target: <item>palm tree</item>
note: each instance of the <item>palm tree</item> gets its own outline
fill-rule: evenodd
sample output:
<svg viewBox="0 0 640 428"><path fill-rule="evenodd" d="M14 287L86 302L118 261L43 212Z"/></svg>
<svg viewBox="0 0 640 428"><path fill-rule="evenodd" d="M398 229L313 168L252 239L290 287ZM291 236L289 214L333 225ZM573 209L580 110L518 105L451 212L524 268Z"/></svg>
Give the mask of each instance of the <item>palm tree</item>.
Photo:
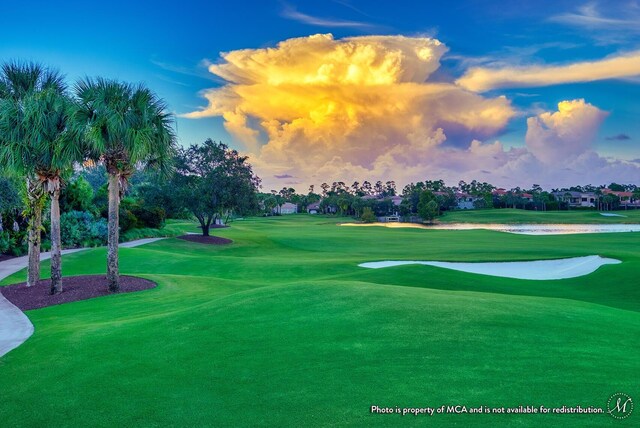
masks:
<svg viewBox="0 0 640 428"><path fill-rule="evenodd" d="M120 199L126 189L129 179L137 166L156 167L166 173L175 151L175 135L173 131L173 115L166 111L166 104L147 88L141 85L137 86L113 80L88 78L77 82L75 89L79 104L75 121L82 129L86 140L90 148L90 156L94 161L104 163L108 174L108 236L107 275L110 292L119 292L118 246L119 236L119 209Z"/></svg>
<svg viewBox="0 0 640 428"><path fill-rule="evenodd" d="M0 66L0 161L6 166L16 170L26 177L26 211L29 218L28 235L28 257L27 286L36 285L40 278L40 254L42 219L42 212L45 200L45 191L44 182L38 174L38 170L43 165L41 155L38 151L43 142L36 137L45 125L46 115L37 112L38 98L52 96L63 93L65 89L62 75L36 63L8 62Z"/></svg>

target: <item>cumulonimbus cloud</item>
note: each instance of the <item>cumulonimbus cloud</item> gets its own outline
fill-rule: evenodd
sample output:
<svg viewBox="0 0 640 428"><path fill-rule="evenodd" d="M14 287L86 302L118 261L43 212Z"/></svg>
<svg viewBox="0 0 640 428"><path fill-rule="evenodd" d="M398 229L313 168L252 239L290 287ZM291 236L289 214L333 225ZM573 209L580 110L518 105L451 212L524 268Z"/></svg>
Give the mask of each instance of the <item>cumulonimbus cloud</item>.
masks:
<svg viewBox="0 0 640 428"><path fill-rule="evenodd" d="M605 79L626 78L640 75L640 51L636 51L605 58L600 60L579 62L566 65L540 65L517 67L502 67L498 68L486 67L472 67L455 82L465 89L476 92L485 92L493 89L504 88L535 87L554 85L558 84L595 81Z"/></svg>
<svg viewBox="0 0 640 428"><path fill-rule="evenodd" d="M429 82L429 78L440 66L440 58L448 49L434 38L394 36L364 36L336 40L329 33L282 41L275 48L238 50L222 54L222 62L210 66L209 71L229 82L225 86L204 92L209 104L205 109L184 115L193 118L222 115L226 129L256 155L255 165L267 165L279 175L296 170L317 171L325 165L335 165L337 158L357 168L371 168L376 159L390 151L410 153L414 160L428 155L429 148L442 142L437 136L438 130L468 133L469 139L489 137L502 129L515 112L505 97L487 98L462 89L454 84Z"/></svg>
<svg viewBox="0 0 640 428"><path fill-rule="evenodd" d="M530 119L526 147L506 148L499 142L483 143L501 132L516 113L505 96L487 97L465 89L455 84L429 81L447 48L437 40L425 37L367 36L336 40L329 33L283 41L273 48L237 50L223 54L220 62L209 66L210 72L226 81L227 85L204 92L209 106L184 116L193 118L221 116L228 131L251 152L251 161L267 189L277 189L287 185L304 191L308 185L334 181L395 180L398 184L438 178L454 183L461 179L481 179L500 185L523 186L535 183L557 186L588 182L588 177L616 176L618 170L628 175L640 171L636 164L620 163L615 165L593 153L590 144L606 113L581 100L562 102L558 112L544 112ZM452 145L447 136L454 134L465 142ZM580 141L565 136L565 132L580 136ZM564 165L553 162L556 156L563 159Z"/></svg>

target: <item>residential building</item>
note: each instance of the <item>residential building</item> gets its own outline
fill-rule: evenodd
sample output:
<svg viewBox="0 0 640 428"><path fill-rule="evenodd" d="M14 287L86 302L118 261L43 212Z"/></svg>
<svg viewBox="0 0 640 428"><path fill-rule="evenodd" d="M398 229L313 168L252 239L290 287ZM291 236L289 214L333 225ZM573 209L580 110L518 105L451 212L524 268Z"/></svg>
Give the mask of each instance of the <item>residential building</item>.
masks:
<svg viewBox="0 0 640 428"><path fill-rule="evenodd" d="M320 202L316 202L309 204L307 207L307 213L310 214L318 214L320 211Z"/></svg>
<svg viewBox="0 0 640 428"><path fill-rule="evenodd" d="M298 208L297 204L289 203L291 202L287 202L282 204L278 207L274 208L274 213L278 213L282 215L289 214L294 214L298 212Z"/></svg>
<svg viewBox="0 0 640 428"><path fill-rule="evenodd" d="M562 191L557 192L553 192L552 195L559 201L567 203L569 207L577 208L578 207L595 207L596 205L597 198L594 192Z"/></svg>

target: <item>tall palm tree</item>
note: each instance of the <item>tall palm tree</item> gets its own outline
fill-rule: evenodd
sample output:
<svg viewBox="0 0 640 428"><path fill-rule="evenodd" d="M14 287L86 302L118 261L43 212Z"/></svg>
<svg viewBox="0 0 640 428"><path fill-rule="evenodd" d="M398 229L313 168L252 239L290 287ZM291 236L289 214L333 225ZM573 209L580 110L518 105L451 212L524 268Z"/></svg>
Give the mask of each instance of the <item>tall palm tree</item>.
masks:
<svg viewBox="0 0 640 428"><path fill-rule="evenodd" d="M51 295L62 291L60 218L59 199L62 181L61 176L64 171L70 169L73 163L82 159L83 151L71 121L75 112L75 105L64 92L64 85L30 92L26 94L18 100L7 99L0 102L0 129L6 141L0 151L3 159L13 170L33 174L32 187L44 193L48 193L51 199Z"/></svg>
<svg viewBox="0 0 640 428"><path fill-rule="evenodd" d="M41 128L43 116L30 116L26 118L22 113L26 104L30 104L39 93L63 93L65 89L62 75L37 63L8 62L0 65L0 162L6 166L16 168L20 174L26 177L26 191L27 213L29 218L28 235L28 257L27 286L35 285L40 280L40 255L42 220L42 212L45 200L45 189L36 169L38 156L34 152L34 148L41 143L32 140L34 132ZM23 120L32 120L32 126L16 126Z"/></svg>
<svg viewBox="0 0 640 428"><path fill-rule="evenodd" d="M119 292L118 246L119 236L119 209L120 199L126 189L128 181L137 166L154 167L167 172L175 151L175 135L173 129L173 115L166 111L166 104L147 88L142 85L135 86L127 83L99 78L95 79L86 78L78 82L75 88L79 106L75 121L83 128L84 136L90 147L91 158L95 161L104 163L108 174L108 237L107 274L110 292Z"/></svg>

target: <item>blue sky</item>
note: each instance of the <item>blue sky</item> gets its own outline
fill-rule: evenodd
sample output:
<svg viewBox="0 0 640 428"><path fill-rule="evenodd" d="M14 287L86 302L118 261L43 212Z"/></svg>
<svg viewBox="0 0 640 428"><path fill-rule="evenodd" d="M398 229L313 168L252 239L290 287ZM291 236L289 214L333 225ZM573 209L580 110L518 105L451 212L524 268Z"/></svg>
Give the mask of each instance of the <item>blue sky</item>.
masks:
<svg viewBox="0 0 640 428"><path fill-rule="evenodd" d="M449 49L439 58L438 69L427 78L431 81L453 83L474 67L515 69L536 66L563 66L624 55L640 50L640 6L634 1L598 2L543 0L534 2L473 0L444 2L327 0L310 2L258 1L213 2L183 1L129 2L117 0L103 3L67 1L28 1L5 4L0 19L0 60L20 59L40 61L60 69L72 81L81 76L101 76L136 82L142 81L164 98L175 113L184 114L206 108L208 103L201 94L230 83L206 70L207 65L226 62L219 53L248 49L272 48L289 39L331 33L334 40L371 35L400 35L412 38L436 39ZM488 145L499 140L505 151L524 146L528 127L526 118L557 110L559 101L582 99L601 111L589 148L603 158L630 160L639 158L640 76L631 72L618 79L599 78L594 81L550 82L537 86L501 86L478 92L485 98L507 97L513 111L508 121L489 132L474 134L467 129L445 128L446 141L442 146L464 149L474 138ZM179 118L177 124L181 144L197 143L209 137L242 149L249 147L236 133L227 131L222 116L215 114L197 119ZM281 166L273 175L298 177L288 184L310 183L299 171ZM249 115L248 123L259 131L261 144L269 144L271 137L258 124L266 118ZM377 171L370 164L360 163L366 169ZM342 161L358 164L341 155ZM639 180L640 176L632 176L626 181Z"/></svg>

